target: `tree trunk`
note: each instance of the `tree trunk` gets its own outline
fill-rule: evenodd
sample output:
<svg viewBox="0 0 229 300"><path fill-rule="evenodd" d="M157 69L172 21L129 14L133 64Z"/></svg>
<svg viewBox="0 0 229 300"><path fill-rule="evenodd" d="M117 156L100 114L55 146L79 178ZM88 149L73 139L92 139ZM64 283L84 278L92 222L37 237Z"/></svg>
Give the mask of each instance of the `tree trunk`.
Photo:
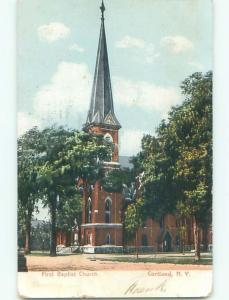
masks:
<svg viewBox="0 0 229 300"><path fill-rule="evenodd" d="M138 250L138 228L136 231L135 241L136 253L136 257L138 260L138 253L139 255Z"/></svg>
<svg viewBox="0 0 229 300"><path fill-rule="evenodd" d="M57 203L57 199L56 195L51 199L50 200L50 205L51 223L51 233L50 250L50 256L56 256L56 215Z"/></svg>
<svg viewBox="0 0 229 300"><path fill-rule="evenodd" d="M193 225L194 235L194 239L195 255L195 261L199 261L200 259L200 245L199 230L199 226L195 216L193 218Z"/></svg>
<svg viewBox="0 0 229 300"><path fill-rule="evenodd" d="M28 209L26 216L25 237L25 254L29 254L31 251L31 223L32 215L32 211Z"/></svg>

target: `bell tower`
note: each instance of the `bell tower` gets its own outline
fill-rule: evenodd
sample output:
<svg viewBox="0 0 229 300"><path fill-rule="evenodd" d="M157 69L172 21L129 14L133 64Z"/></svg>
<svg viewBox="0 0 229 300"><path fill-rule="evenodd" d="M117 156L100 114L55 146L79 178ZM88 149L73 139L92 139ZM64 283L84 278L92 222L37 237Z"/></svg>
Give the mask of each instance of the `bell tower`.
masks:
<svg viewBox="0 0 229 300"><path fill-rule="evenodd" d="M98 252L103 251L107 248L113 247L122 246L122 225L121 221L122 199L121 193L109 193L104 190L99 181L97 181L90 191L84 192L83 199L83 212L81 230L81 243L84 247L84 251L93 251ZM119 168L118 137L118 132L121 126L115 115L114 110L113 99L111 83L108 56L105 29L104 20L104 15L105 7L103 1L100 7L101 13L101 24L98 49L92 90L90 106L88 113L86 122L83 127L84 130L98 134L102 134L104 138L114 144L114 148L111 161L104 163L104 170L108 169Z"/></svg>

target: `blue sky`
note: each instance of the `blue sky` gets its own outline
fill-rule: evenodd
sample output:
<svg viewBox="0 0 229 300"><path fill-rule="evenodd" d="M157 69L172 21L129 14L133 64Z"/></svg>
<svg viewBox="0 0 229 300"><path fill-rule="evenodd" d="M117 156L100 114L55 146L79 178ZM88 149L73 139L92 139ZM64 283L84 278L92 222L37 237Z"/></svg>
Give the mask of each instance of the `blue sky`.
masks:
<svg viewBox="0 0 229 300"><path fill-rule="evenodd" d="M181 82L188 76L197 71L205 72L212 69L212 12L211 1L205 0L105 0L105 23L114 100L115 113L122 126L120 133L120 155L134 155L140 150L140 142L144 132L153 134L161 119L165 118L171 106L181 103L183 99L179 87ZM17 24L18 48L17 68L18 76L18 133L21 134L31 127L36 125L43 127L54 123L80 129L85 121L89 105L100 27L100 0L19 0L18 5L18 20Z"/></svg>

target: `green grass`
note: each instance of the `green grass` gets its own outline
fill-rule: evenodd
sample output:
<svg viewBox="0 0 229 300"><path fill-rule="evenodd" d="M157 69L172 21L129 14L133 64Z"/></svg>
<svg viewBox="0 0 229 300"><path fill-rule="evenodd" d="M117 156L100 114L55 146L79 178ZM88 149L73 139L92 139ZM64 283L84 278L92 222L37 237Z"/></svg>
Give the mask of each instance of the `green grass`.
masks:
<svg viewBox="0 0 229 300"><path fill-rule="evenodd" d="M127 257L99 258L95 259L97 260L104 261L121 262L140 263L163 263L182 264L186 264L205 265L211 265L212 263L212 258L208 257L201 258L200 261L196 261L195 262L194 257L182 257L184 258L178 257L162 257L158 258L154 257L139 257L137 260L136 256L132 256L134 257Z"/></svg>
<svg viewBox="0 0 229 300"><path fill-rule="evenodd" d="M137 259L135 254L117 254L119 253L112 255L113 254L106 255L105 253L103 257L99 257L95 255L93 258L98 261L116 262L143 263L161 263L182 264L205 265L212 265L212 256L208 254L203 254L201 257L200 261L195 261L194 256L195 255L184 255L180 254L180 253L174 256L174 255L169 254L165 256L161 256L162 253L158 254L153 254L152 256L140 254L138 259ZM32 251L32 253L28 254L25 255L28 256L35 256L37 257L50 256L49 251L41 252L43 251ZM65 254L57 255L56 257L64 256L77 255L81 255L81 253L76 253L68 254L69 253ZM91 259L91 255L87 257L89 258L87 259ZM156 256L159 255L158 257Z"/></svg>

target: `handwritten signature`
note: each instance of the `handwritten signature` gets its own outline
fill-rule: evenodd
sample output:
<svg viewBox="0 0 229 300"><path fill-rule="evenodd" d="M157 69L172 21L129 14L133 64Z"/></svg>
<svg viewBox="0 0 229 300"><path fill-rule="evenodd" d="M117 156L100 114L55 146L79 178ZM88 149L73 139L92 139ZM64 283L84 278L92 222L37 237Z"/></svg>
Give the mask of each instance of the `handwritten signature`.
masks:
<svg viewBox="0 0 229 300"><path fill-rule="evenodd" d="M162 281L159 285L152 287L143 287L140 285L138 280L137 280L127 288L127 289L124 293L124 295L129 295L140 294L149 292L154 291L166 292L166 284L169 279L170 278L166 278L166 279Z"/></svg>

